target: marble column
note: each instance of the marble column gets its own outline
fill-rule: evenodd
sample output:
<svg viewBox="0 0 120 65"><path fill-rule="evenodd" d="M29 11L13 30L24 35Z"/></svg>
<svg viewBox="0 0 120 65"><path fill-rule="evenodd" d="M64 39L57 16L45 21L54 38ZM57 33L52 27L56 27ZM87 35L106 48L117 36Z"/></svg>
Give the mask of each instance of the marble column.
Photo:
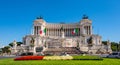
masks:
<svg viewBox="0 0 120 65"><path fill-rule="evenodd" d="M49 28L47 32L48 35L46 36L49 36Z"/></svg>
<svg viewBox="0 0 120 65"><path fill-rule="evenodd" d="M88 36L89 34L89 25L88 27Z"/></svg>
<svg viewBox="0 0 120 65"><path fill-rule="evenodd" d="M59 30L59 37L60 35L60 28Z"/></svg>
<svg viewBox="0 0 120 65"><path fill-rule="evenodd" d="M58 37L59 35L59 28L58 30Z"/></svg>
<svg viewBox="0 0 120 65"><path fill-rule="evenodd" d="M57 36L57 29L55 29L55 36Z"/></svg>
<svg viewBox="0 0 120 65"><path fill-rule="evenodd" d="M80 33L81 29L79 27L79 37L81 33L81 31Z"/></svg>
<svg viewBox="0 0 120 65"><path fill-rule="evenodd" d="M38 26L38 34L40 34L40 26Z"/></svg>
<svg viewBox="0 0 120 65"><path fill-rule="evenodd" d="M70 34L70 28L68 26L68 38Z"/></svg>
<svg viewBox="0 0 120 65"><path fill-rule="evenodd" d="M88 26L86 27L87 33L88 36Z"/></svg>
<svg viewBox="0 0 120 65"><path fill-rule="evenodd" d="M54 36L56 36L56 29L54 29Z"/></svg>
<svg viewBox="0 0 120 65"><path fill-rule="evenodd" d="M36 33L38 36L38 27L36 25Z"/></svg>
<svg viewBox="0 0 120 65"><path fill-rule="evenodd" d="M57 35L56 34L56 29L54 29L53 32L54 32L53 36Z"/></svg>
<svg viewBox="0 0 120 65"><path fill-rule="evenodd" d="M49 37L49 27L47 32L48 34Z"/></svg>
<svg viewBox="0 0 120 65"><path fill-rule="evenodd" d="M92 26L90 26L90 34L92 34Z"/></svg>
<svg viewBox="0 0 120 65"><path fill-rule="evenodd" d="M36 35L36 27L34 25L34 35Z"/></svg>
<svg viewBox="0 0 120 65"><path fill-rule="evenodd" d="M57 30L57 37L58 35L58 28Z"/></svg>
<svg viewBox="0 0 120 65"><path fill-rule="evenodd" d="M90 25L89 27L89 36L90 34Z"/></svg>
<svg viewBox="0 0 120 65"><path fill-rule="evenodd" d="M46 34L44 35L48 36L48 31L47 33L48 29L46 27Z"/></svg>
<svg viewBox="0 0 120 65"><path fill-rule="evenodd" d="M87 29L86 28L87 31L87 36L88 34L88 26L86 27Z"/></svg>
<svg viewBox="0 0 120 65"><path fill-rule="evenodd" d="M38 27L37 25L37 36L39 34Z"/></svg>
<svg viewBox="0 0 120 65"><path fill-rule="evenodd" d="M35 30L34 28L35 34L36 36L36 26L34 26Z"/></svg>
<svg viewBox="0 0 120 65"><path fill-rule="evenodd" d="M83 34L86 34L85 27L84 25L82 28Z"/></svg>
<svg viewBox="0 0 120 65"><path fill-rule="evenodd" d="M62 31L62 38L64 38L64 31Z"/></svg>
<svg viewBox="0 0 120 65"><path fill-rule="evenodd" d="M36 36L37 34L37 25L36 27Z"/></svg>
<svg viewBox="0 0 120 65"><path fill-rule="evenodd" d="M50 37L51 35L51 28L49 31Z"/></svg>
<svg viewBox="0 0 120 65"><path fill-rule="evenodd" d="M50 32L51 30L50 34L51 32L51 36L52 36L52 32L53 33L51 28Z"/></svg>
<svg viewBox="0 0 120 65"><path fill-rule="evenodd" d="M86 26L87 34L88 36L88 26Z"/></svg>

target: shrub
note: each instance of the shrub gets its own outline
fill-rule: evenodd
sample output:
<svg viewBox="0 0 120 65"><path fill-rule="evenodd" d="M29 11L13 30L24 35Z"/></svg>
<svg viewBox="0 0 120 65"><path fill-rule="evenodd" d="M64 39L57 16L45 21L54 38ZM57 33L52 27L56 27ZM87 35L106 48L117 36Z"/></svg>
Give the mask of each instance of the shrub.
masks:
<svg viewBox="0 0 120 65"><path fill-rule="evenodd" d="M15 61L20 60L42 60L44 56L20 56L22 57L18 57L14 59Z"/></svg>

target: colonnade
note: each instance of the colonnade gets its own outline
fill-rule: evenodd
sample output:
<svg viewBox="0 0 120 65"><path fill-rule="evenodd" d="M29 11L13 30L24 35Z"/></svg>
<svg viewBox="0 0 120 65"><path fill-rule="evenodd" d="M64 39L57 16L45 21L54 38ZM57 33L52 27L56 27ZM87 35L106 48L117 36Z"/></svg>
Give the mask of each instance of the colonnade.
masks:
<svg viewBox="0 0 120 65"><path fill-rule="evenodd" d="M83 34L91 35L92 34L92 30L91 32L92 29L91 26L84 26L84 29L85 33Z"/></svg>
<svg viewBox="0 0 120 65"><path fill-rule="evenodd" d="M42 26L34 26L34 33L35 35L39 35L40 33L39 34L41 27Z"/></svg>
<svg viewBox="0 0 120 65"><path fill-rule="evenodd" d="M46 35L47 36L61 36L61 32L63 31L66 37L67 35L67 37L74 36L80 36L80 28L78 28L78 32L74 34L72 34L72 30L73 32L75 28L70 29L72 28L66 28L62 30L60 29L54 29L46 28L46 32L47 30Z"/></svg>
<svg viewBox="0 0 120 65"><path fill-rule="evenodd" d="M73 32L75 28L68 28L70 27L66 28L62 28L64 29L62 31L61 28L48 28L50 27L46 28L46 32L45 35L48 36L61 36L61 32L63 31L66 37L67 35L67 37L74 36L80 36L80 34L83 34L79 32L82 31L82 29L81 31L79 27L78 30L78 32L74 34L72 34L72 30ZM92 33L91 29L92 30L91 26L84 26L84 30L83 28L84 32L84 34L91 35ZM34 26L34 33L35 35L39 35L40 34L41 26Z"/></svg>

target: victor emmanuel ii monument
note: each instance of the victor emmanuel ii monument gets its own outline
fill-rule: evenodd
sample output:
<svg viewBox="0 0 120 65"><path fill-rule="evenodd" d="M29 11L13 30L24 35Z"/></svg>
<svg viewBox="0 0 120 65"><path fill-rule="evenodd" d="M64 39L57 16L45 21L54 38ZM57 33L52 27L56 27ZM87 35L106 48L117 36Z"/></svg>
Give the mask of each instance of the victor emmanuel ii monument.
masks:
<svg viewBox="0 0 120 65"><path fill-rule="evenodd" d="M66 52L68 54L79 54L83 52L92 54L103 53L109 53L113 52L111 50L111 46L109 41L107 45L103 45L102 42L101 38L102 38L101 36L93 34L92 29L92 22L93 21L89 20L88 16L83 15L82 20L81 20L75 23L67 23L69 24L63 23L58 23L60 24L52 23L47 23L47 21L46 21L41 17L37 17L33 22L33 30L32 34L24 36L23 39L23 44L20 46L16 46L16 42L14 40L14 45L12 49L12 53L16 53L29 52L33 52L34 54L38 54L40 53L45 54L49 54L58 55L64 52Z"/></svg>

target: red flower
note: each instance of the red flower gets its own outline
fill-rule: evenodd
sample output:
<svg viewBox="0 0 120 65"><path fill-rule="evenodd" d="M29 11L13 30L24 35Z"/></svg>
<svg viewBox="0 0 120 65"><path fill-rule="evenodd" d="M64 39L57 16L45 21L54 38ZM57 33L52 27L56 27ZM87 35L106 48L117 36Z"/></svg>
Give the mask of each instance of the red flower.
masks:
<svg viewBox="0 0 120 65"><path fill-rule="evenodd" d="M14 59L15 61L18 60L42 60L44 56L20 56L22 57L18 57Z"/></svg>

